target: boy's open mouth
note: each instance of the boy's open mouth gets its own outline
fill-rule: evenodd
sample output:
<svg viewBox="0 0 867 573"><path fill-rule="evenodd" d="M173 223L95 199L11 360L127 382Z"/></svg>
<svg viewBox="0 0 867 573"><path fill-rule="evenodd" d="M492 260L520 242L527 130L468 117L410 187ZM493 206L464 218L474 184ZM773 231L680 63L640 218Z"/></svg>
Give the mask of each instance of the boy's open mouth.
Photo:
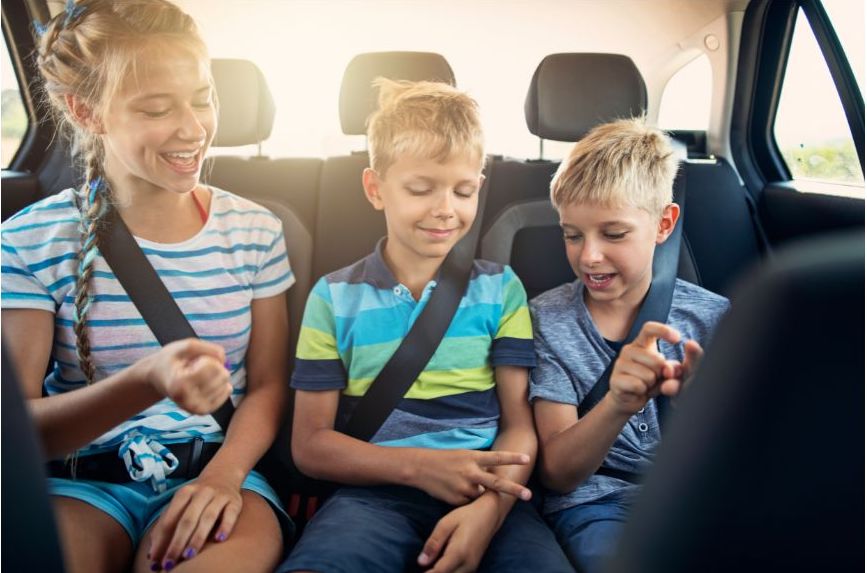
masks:
<svg viewBox="0 0 867 573"><path fill-rule="evenodd" d="M608 286L616 275L616 273L596 274L585 273L585 284L591 288L604 288Z"/></svg>

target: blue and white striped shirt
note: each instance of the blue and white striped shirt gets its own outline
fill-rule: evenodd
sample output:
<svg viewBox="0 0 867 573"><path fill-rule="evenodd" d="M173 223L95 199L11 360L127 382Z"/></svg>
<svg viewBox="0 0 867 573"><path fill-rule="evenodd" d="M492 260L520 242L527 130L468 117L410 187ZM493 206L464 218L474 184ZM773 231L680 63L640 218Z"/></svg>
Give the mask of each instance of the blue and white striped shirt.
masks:
<svg viewBox="0 0 867 573"><path fill-rule="evenodd" d="M200 338L224 346L234 387L233 400L237 405L246 389L245 359L251 331L251 300L281 294L295 282L286 253L281 221L268 210L248 200L214 187L207 224L193 237L180 243L166 244L135 238ZM44 387L49 396L82 387L85 381L76 357L73 326L74 290L80 243L80 216L74 201L74 190L69 189L34 204L2 223L2 309L22 308L47 310L56 316L52 355L55 367L45 380ZM159 344L102 257L96 258L89 292L95 296L87 317L96 381L117 372L159 349ZM158 438L162 443L182 442L200 436L209 441L223 441L222 431L211 416L191 415L166 398L97 438L80 452L84 455L117 448L133 432Z"/></svg>

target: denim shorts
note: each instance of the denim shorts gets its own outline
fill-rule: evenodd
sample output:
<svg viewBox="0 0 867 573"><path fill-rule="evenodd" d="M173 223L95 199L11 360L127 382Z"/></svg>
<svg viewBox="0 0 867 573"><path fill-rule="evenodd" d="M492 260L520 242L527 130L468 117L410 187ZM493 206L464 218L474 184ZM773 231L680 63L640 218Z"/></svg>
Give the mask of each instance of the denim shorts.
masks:
<svg viewBox="0 0 867 573"><path fill-rule="evenodd" d="M440 518L454 508L420 491L408 487L384 486L380 487L345 487L338 490L314 516L291 554L277 570L281 573L309 570L323 573L400 572L421 570L415 562L427 538ZM551 531L533 507L527 502L518 501L493 539L478 570L502 573L536 571L573 573L572 568Z"/></svg>
<svg viewBox="0 0 867 573"><path fill-rule="evenodd" d="M134 548L138 545L143 535L156 520L171 500L175 492L191 480L177 479L167 479L167 491L157 494L148 482L113 483L87 480L75 480L63 478L48 478L49 493L53 496L69 497L80 500L106 513L121 525L130 537ZM258 472L252 471L247 477L240 488L258 493L272 506L278 518L285 538L292 533L294 527L288 516L282 508L276 493Z"/></svg>

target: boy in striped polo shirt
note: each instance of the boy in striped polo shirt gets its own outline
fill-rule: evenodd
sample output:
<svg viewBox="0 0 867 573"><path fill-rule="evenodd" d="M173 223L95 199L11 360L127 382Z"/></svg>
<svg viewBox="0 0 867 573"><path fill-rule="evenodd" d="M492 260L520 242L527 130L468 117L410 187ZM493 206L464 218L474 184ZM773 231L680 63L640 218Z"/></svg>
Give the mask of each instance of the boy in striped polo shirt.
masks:
<svg viewBox="0 0 867 573"><path fill-rule="evenodd" d="M380 106L368 122L371 165L362 175L366 196L375 209L384 211L388 234L368 257L322 278L310 293L303 321L292 382L296 395L292 448L295 462L307 475L344 484L318 512L280 571L406 571L418 566L435 570L572 571L552 534L527 502L531 493L523 484L531 472L537 446L528 399L528 368L535 364L531 325L524 288L510 267L475 260L467 290L444 338L429 363L368 444L340 432L354 408L403 339L436 288L440 266L454 245L469 231L476 215L484 158L483 137L475 101L450 86L431 82L397 82L379 79Z"/></svg>

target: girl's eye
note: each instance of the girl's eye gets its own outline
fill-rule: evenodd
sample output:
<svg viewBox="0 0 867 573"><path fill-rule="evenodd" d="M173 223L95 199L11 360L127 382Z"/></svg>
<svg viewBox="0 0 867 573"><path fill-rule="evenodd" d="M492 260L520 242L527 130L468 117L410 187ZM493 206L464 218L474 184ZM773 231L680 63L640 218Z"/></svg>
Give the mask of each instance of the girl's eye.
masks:
<svg viewBox="0 0 867 573"><path fill-rule="evenodd" d="M146 117L151 118L155 118L153 119L164 117L168 115L170 111L168 108L164 110L152 111L145 110L142 112Z"/></svg>

